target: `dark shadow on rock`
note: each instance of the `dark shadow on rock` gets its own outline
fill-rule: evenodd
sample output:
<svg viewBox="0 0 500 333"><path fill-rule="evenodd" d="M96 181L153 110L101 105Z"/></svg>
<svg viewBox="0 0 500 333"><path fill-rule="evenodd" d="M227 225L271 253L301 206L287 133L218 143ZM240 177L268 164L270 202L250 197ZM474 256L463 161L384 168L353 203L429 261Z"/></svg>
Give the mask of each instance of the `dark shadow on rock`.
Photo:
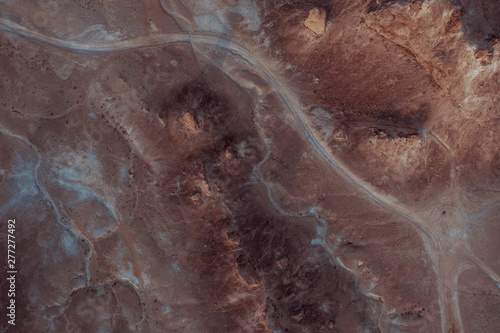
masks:
<svg viewBox="0 0 500 333"><path fill-rule="evenodd" d="M455 0L451 2L455 5L455 10L460 14L459 19L462 23L462 30L469 44L474 46L479 49L492 51L492 45L498 41L500 34L500 2L497 0Z"/></svg>
<svg viewBox="0 0 500 333"><path fill-rule="evenodd" d="M389 139L404 138L419 135L422 131L427 120L431 108L427 104L423 104L416 110L411 112L407 112L390 107L381 112L361 111L346 113L339 126L352 136L362 138L366 135Z"/></svg>
<svg viewBox="0 0 500 333"><path fill-rule="evenodd" d="M422 3L425 1L423 0L365 0L367 12L371 12L375 11L389 7L395 4L405 5L413 3Z"/></svg>

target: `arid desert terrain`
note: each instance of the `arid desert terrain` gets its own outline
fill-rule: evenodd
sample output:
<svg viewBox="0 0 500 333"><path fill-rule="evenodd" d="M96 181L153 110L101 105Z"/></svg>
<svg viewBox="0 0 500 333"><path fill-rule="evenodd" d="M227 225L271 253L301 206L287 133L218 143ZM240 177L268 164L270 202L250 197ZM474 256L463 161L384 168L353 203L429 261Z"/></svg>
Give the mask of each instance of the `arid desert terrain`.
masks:
<svg viewBox="0 0 500 333"><path fill-rule="evenodd" d="M126 333L131 332L260 333L380 332L385 333L500 333L500 3L495 0L81 0L0 0L0 251L2 255L0 290L0 332Z"/></svg>

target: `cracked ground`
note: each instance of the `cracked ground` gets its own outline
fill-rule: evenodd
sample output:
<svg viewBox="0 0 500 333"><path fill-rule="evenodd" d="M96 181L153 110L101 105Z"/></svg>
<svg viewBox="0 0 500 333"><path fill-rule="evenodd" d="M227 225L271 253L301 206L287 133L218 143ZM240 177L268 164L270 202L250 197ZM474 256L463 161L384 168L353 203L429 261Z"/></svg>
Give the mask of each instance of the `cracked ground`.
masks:
<svg viewBox="0 0 500 333"><path fill-rule="evenodd" d="M0 0L0 199L2 270L0 302L1 332L273 332L347 332L500 333L500 140L499 123L500 7L494 0L306 0L136 0L113 1L54 0L50 1ZM11 219L15 219L15 297L9 296L8 238ZM10 324L7 305L15 298L15 325Z"/></svg>

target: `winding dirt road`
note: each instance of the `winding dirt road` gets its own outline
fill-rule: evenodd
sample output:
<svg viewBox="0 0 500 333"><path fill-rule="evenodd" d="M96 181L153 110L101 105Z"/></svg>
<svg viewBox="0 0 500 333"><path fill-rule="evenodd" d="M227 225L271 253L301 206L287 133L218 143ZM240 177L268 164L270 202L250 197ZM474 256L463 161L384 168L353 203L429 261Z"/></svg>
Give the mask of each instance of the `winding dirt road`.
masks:
<svg viewBox="0 0 500 333"><path fill-rule="evenodd" d="M354 174L324 147L307 125L299 102L280 77L271 70L266 61L253 54L239 41L226 35L204 32L182 33L162 33L118 41L86 44L54 38L26 28L8 20L0 19L0 29L9 32L74 52L87 53L107 53L139 48L153 47L173 43L182 43L201 44L221 47L228 50L235 55L243 59L267 81L273 86L296 121L298 126L314 151L334 169L347 183L370 199L373 203L390 212L410 222L420 233L428 254L432 260L434 269L438 279L439 302L441 313L442 332L447 332L454 323L459 326L460 332L464 331L461 319L456 289L458 277L465 269L476 267L500 287L500 277L489 267L472 253L465 240L451 236L448 229L440 227L437 221L423 217L423 215L401 204L391 197L377 192L368 184ZM432 138L439 143L453 157L452 151L431 133ZM3 134L22 139L2 129ZM457 218L462 219L464 215L457 211ZM465 221L455 221L456 225L463 225ZM457 170L452 170L455 183ZM50 202L50 197L40 188L44 195ZM71 230L81 237L81 233ZM35 149L29 142L24 142ZM52 203L58 216L57 210L53 202Z"/></svg>

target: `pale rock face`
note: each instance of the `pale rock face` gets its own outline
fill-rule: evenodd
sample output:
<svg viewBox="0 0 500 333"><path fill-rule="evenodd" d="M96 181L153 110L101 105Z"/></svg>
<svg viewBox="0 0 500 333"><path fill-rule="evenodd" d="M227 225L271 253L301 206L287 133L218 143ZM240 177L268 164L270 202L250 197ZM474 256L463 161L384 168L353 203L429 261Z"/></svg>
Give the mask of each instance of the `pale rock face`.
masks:
<svg viewBox="0 0 500 333"><path fill-rule="evenodd" d="M310 30L317 35L321 36L324 33L326 29L326 13L325 9L321 8L314 8L310 10L308 18L305 20L304 25Z"/></svg>

